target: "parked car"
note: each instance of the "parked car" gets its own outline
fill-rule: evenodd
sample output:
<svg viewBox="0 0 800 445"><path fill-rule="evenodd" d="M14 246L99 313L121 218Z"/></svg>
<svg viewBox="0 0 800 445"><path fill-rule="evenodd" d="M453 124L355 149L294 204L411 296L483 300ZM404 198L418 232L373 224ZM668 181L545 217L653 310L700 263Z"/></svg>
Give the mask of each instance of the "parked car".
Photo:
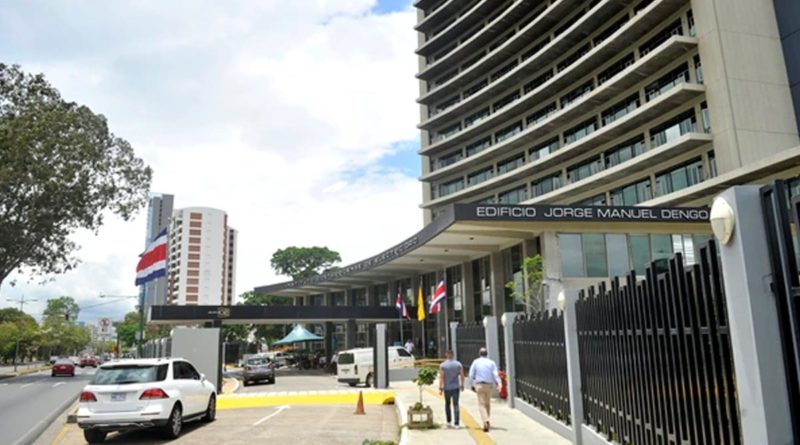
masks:
<svg viewBox="0 0 800 445"><path fill-rule="evenodd" d="M342 383L346 383L353 387L362 382L367 386L371 386L373 379L373 348L359 348L340 352L337 357L337 380ZM389 369L402 368L414 368L415 357L408 352L403 347L397 346L392 346L388 348L389 359Z"/></svg>
<svg viewBox="0 0 800 445"><path fill-rule="evenodd" d="M98 366L98 362L96 358L96 357L89 355L84 355L80 360L79 365L82 369L86 366L91 366L96 368Z"/></svg>
<svg viewBox="0 0 800 445"><path fill-rule="evenodd" d="M265 356L255 356L247 359L245 363L243 374L243 383L245 387L252 383L266 380L269 384L275 384L275 366L269 358Z"/></svg>
<svg viewBox="0 0 800 445"><path fill-rule="evenodd" d="M71 359L66 358L62 358L55 361L51 369L51 376L55 377L58 375L65 375L73 377L75 376L75 366Z"/></svg>
<svg viewBox="0 0 800 445"><path fill-rule="evenodd" d="M165 438L172 439L179 437L184 422L199 419L209 423L215 419L216 409L216 387L188 361L178 358L163 359L145 359L127 360L107 363L99 367L89 385L84 388L80 396L77 417L78 426L84 430L84 436L88 443L98 443L104 441L108 432L150 428L158 428Z"/></svg>

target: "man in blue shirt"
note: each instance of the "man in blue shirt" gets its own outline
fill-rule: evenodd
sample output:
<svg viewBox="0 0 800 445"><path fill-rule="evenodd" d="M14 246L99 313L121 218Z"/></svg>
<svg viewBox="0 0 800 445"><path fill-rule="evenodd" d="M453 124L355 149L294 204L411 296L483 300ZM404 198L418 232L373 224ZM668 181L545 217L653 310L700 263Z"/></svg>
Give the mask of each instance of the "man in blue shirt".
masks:
<svg viewBox="0 0 800 445"><path fill-rule="evenodd" d="M446 351L446 360L440 365L439 372L439 389L440 395L444 394L445 402L445 411L448 428L451 426L451 401L454 414L454 424L457 429L460 423L459 406L459 397L460 393L464 388L464 376L462 364L454 359L454 355L452 351Z"/></svg>
<svg viewBox="0 0 800 445"><path fill-rule="evenodd" d="M481 348L479 352L479 358L475 359L470 367L469 376L473 391L477 393L480 414L483 422L483 430L488 431L490 427L490 406L493 386L494 384L501 385L497 366L494 361L488 358L488 354L486 348Z"/></svg>

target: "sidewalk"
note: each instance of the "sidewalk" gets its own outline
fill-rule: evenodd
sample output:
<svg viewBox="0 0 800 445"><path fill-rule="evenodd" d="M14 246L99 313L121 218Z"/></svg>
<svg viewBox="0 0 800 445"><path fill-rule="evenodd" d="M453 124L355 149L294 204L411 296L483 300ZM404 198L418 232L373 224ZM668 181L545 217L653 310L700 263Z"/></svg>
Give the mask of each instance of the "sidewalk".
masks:
<svg viewBox="0 0 800 445"><path fill-rule="evenodd" d="M9 366L0 366L0 378L5 378L19 376L17 375L22 375L40 370L49 368L49 364L45 362L33 362L31 363L17 364L17 371L15 374L13 365Z"/></svg>
<svg viewBox="0 0 800 445"><path fill-rule="evenodd" d="M539 445L569 445L570 442L516 410L510 409L505 400L493 399L491 410L492 427L488 433L483 432L478 408L477 395L467 388L460 396L461 420L461 429L447 429L444 411L444 400L437 394L438 382L423 391L423 405L430 405L433 410L435 423L440 424L442 428L431 430L409 430L405 428L406 441L401 443L420 445L438 445L454 443L465 444L509 444L532 443ZM405 411L419 400L418 386L410 382L392 382L390 389L395 392L398 408L402 410L401 414L402 424L407 422Z"/></svg>

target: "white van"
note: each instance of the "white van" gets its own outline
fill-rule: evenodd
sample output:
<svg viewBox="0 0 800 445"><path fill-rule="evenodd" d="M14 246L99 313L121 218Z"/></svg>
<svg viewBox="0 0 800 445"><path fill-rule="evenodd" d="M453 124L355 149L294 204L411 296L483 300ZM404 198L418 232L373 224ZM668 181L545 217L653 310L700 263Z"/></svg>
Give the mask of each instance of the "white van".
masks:
<svg viewBox="0 0 800 445"><path fill-rule="evenodd" d="M338 382L347 383L351 386L355 386L360 383L364 383L367 387L372 386L373 378L373 348L358 348L340 352L338 355L337 374ZM392 346L388 348L389 355L388 360L390 369L401 368L414 368L415 357L408 352L402 347L396 346Z"/></svg>

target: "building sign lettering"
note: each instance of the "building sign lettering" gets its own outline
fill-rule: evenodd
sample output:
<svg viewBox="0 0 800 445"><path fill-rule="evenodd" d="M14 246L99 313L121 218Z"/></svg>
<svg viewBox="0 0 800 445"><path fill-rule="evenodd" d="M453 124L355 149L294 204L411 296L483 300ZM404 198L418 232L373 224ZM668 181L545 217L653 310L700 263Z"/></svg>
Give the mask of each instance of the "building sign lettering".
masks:
<svg viewBox="0 0 800 445"><path fill-rule="evenodd" d="M701 223L708 222L710 211L706 208L669 208L647 207L606 207L574 206L532 205L527 206L458 204L456 210L457 219L502 220L561 221L575 221L598 222L608 221L629 222L694 222Z"/></svg>

